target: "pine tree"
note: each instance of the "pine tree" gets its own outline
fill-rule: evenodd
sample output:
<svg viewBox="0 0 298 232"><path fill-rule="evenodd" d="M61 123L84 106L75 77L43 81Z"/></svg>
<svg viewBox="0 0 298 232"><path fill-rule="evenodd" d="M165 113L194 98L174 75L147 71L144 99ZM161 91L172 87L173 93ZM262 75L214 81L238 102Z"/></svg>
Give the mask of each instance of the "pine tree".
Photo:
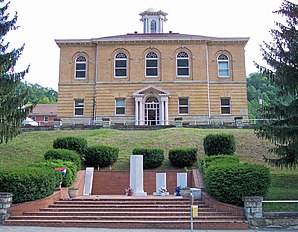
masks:
<svg viewBox="0 0 298 232"><path fill-rule="evenodd" d="M5 4L4 0L0 0L0 69L0 143L7 142L18 134L20 130L20 126L22 121L31 111L33 106L26 106L27 91L18 91L17 87L28 71L29 67L21 72L14 72L14 67L24 48L24 45L20 48L8 51L9 46L9 42L6 43L4 39L5 35L11 30L15 30L19 27L15 26L17 19L17 12L11 20L9 20L9 14L6 12L9 6L9 3Z"/></svg>
<svg viewBox="0 0 298 232"><path fill-rule="evenodd" d="M271 29L270 32L274 42L268 43L265 42L261 48L263 58L267 63L269 67L257 65L258 68L270 78L271 83L277 87L278 92L276 97L280 99L292 99L288 104L284 104L280 101L267 107L263 108L263 118L273 119L265 123L257 129L257 134L259 137L267 139L275 143L275 148L271 149L271 151L277 154L277 158L271 158L265 157L265 160L277 166L281 166L292 167L298 165L298 34L297 30L298 16L298 5L286 0L284 0L279 10L272 13L280 15L284 18L283 23L275 22L276 29Z"/></svg>

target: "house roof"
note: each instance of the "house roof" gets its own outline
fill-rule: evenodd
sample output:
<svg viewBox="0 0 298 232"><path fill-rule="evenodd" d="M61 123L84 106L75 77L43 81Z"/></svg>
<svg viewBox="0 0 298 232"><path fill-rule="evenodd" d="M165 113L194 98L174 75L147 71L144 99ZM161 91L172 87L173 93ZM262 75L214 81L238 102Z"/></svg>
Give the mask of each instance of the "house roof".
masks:
<svg viewBox="0 0 298 232"><path fill-rule="evenodd" d="M41 116L45 115L49 116L53 116L57 115L57 109L58 105L56 104L38 104L33 108L33 112L32 112L28 115L33 116L41 115Z"/></svg>
<svg viewBox="0 0 298 232"><path fill-rule="evenodd" d="M214 37L198 35L185 34L175 33L170 32L168 33L127 33L129 34L110 36L97 38L85 39L64 39L60 40L58 39L54 41L59 45L62 44L70 44L77 43L81 44L88 43L94 44L101 43L124 42L141 42L164 41L191 41L214 42L242 42L247 43L250 37Z"/></svg>

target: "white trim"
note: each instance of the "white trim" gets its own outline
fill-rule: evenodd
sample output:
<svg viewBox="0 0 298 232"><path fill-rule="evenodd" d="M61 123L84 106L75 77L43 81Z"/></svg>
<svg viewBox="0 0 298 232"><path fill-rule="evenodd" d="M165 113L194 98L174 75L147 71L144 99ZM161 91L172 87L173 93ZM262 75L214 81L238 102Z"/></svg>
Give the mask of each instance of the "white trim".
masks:
<svg viewBox="0 0 298 232"><path fill-rule="evenodd" d="M178 114L181 115L189 115L190 113L189 101L189 97L178 97ZM185 108L187 106L188 113L180 113L180 107L184 107ZM180 99L187 99L187 105L180 105Z"/></svg>
<svg viewBox="0 0 298 232"><path fill-rule="evenodd" d="M125 116L126 114L126 98L115 98L115 116ZM120 99L124 100L124 106L117 106L117 100L121 100ZM124 114L117 114L117 108L124 108Z"/></svg>

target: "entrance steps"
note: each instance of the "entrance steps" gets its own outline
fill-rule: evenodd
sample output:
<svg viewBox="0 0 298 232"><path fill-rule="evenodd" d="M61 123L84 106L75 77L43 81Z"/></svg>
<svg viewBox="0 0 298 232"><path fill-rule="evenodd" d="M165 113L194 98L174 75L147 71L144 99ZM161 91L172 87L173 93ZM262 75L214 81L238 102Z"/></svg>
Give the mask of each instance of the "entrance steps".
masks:
<svg viewBox="0 0 298 232"><path fill-rule="evenodd" d="M112 197L91 196L86 198L62 199L55 202L46 208L42 208L37 212L26 212L22 215L18 216L12 216L5 221L5 225L30 226L78 227L116 228L145 228L168 229L190 229L190 209L189 200L171 196L161 197ZM199 216L194 219L194 229L240 229L238 230L248 229L248 224L245 220L244 216L235 216L231 215L227 212L221 212L208 206L204 201L195 201L194 205L198 205L199 212Z"/></svg>

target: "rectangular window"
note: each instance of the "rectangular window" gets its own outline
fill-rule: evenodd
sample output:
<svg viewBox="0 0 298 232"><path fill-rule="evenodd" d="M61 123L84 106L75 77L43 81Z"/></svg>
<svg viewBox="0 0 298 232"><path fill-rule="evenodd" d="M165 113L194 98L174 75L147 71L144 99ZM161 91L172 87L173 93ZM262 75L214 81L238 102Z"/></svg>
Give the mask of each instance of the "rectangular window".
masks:
<svg viewBox="0 0 298 232"><path fill-rule="evenodd" d="M229 65L228 61L219 61L218 64L218 76L221 77L229 77Z"/></svg>
<svg viewBox="0 0 298 232"><path fill-rule="evenodd" d="M115 63L115 77L126 77L127 75L127 61L125 60L116 60Z"/></svg>
<svg viewBox="0 0 298 232"><path fill-rule="evenodd" d="M84 99L75 99L74 102L75 100L74 105L75 103L74 108L74 115L77 116L83 116L84 114Z"/></svg>
<svg viewBox="0 0 298 232"><path fill-rule="evenodd" d="M231 109L230 98L222 98L220 99L221 103L221 114L231 114Z"/></svg>
<svg viewBox="0 0 298 232"><path fill-rule="evenodd" d="M49 117L48 116L44 116L44 122L48 122L49 121Z"/></svg>
<svg viewBox="0 0 298 232"><path fill-rule="evenodd" d="M116 100L116 110L115 108L116 115L125 115L125 109L126 105L125 98L119 98L117 99Z"/></svg>
<svg viewBox="0 0 298 232"><path fill-rule="evenodd" d="M158 60L146 60L146 77L157 77L158 75Z"/></svg>
<svg viewBox="0 0 298 232"><path fill-rule="evenodd" d="M180 76L187 76L188 78L189 74L189 60L187 59L177 59L177 75Z"/></svg>
<svg viewBox="0 0 298 232"><path fill-rule="evenodd" d="M82 79L86 78L86 64L84 63L77 63L76 66L76 79Z"/></svg>
<svg viewBox="0 0 298 232"><path fill-rule="evenodd" d="M189 99L187 98L179 98L179 114L188 114L189 112Z"/></svg>

